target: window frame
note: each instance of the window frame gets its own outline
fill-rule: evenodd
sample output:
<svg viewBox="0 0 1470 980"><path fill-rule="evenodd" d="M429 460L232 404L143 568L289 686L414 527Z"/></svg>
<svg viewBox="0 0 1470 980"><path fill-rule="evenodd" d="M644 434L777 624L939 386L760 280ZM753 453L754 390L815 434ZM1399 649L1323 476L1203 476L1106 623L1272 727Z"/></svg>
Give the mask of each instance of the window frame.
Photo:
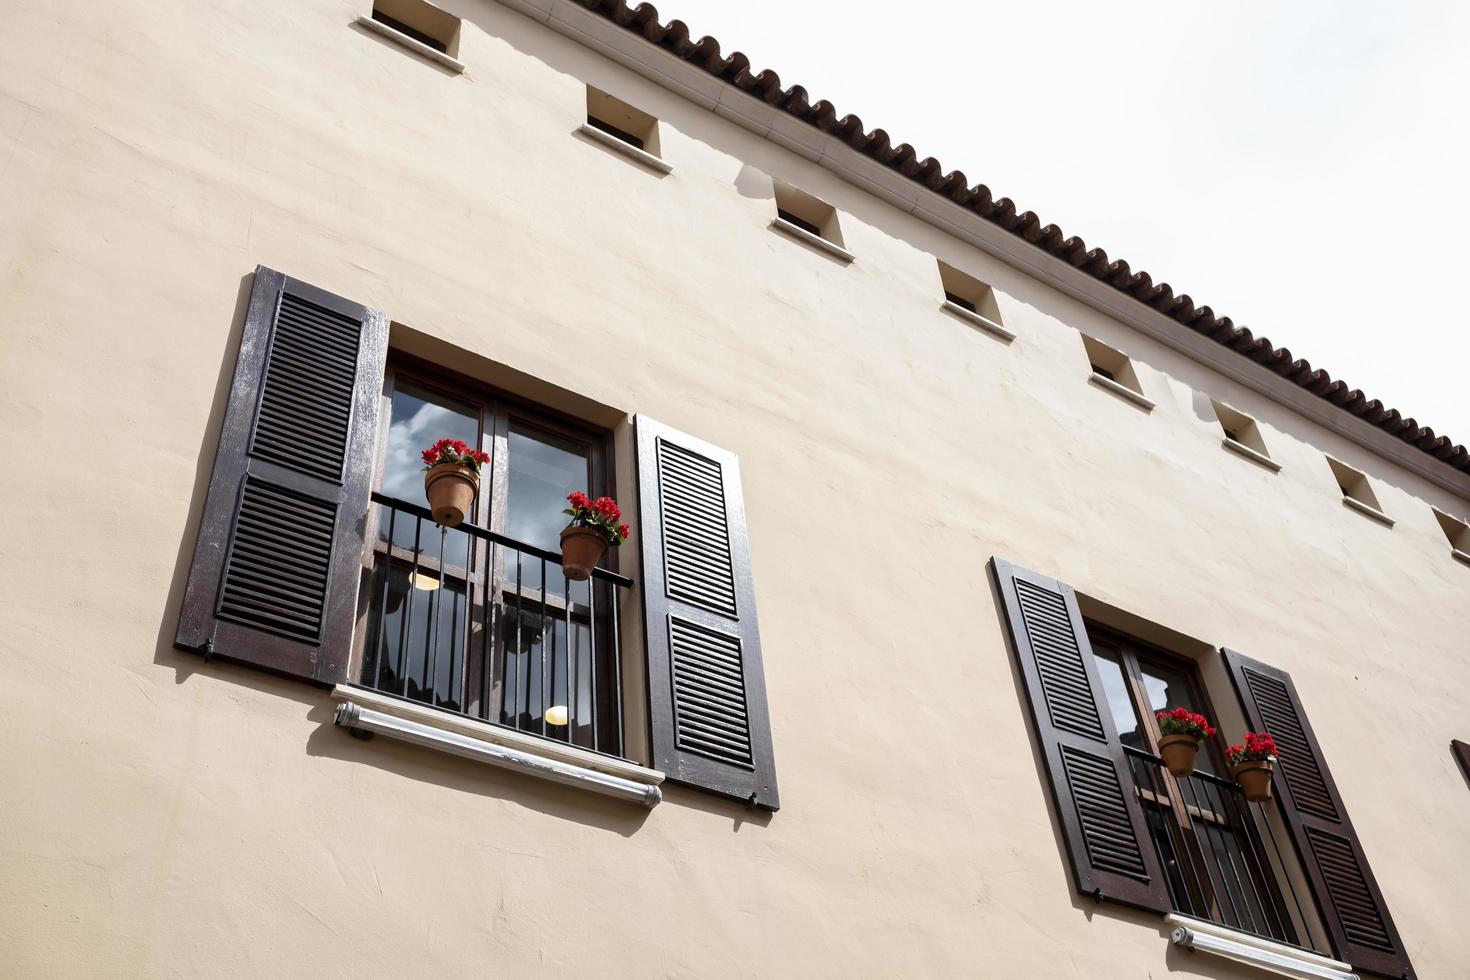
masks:
<svg viewBox="0 0 1470 980"><path fill-rule="evenodd" d="M613 432L413 355L390 349L383 372L378 429L370 485L373 492L380 492L387 457L393 398L399 384L404 382L475 408L479 414L478 447L492 459L467 522L504 535L507 516L510 426L514 423L586 445L588 456L588 494L616 496ZM346 676L357 684L365 665L371 605L371 586L377 561L384 556L440 575L465 589L466 615L471 617L485 594L494 594L506 618L538 605L551 617L574 619L591 613L587 606L550 591L523 584L520 589L504 575L504 551L497 550L495 568L486 570L484 558L472 558L469 569L446 562L441 573L436 556L419 553L416 563L411 549L380 542L379 506L369 507L360 557L362 583ZM601 567L618 573L618 549L608 548ZM501 694L497 683L493 695L498 705ZM482 713L492 710L491 705L481 705ZM494 637L497 652L502 639ZM542 733L539 737L561 742ZM490 588L483 582L488 572ZM434 702L419 702L435 708Z"/></svg>
<svg viewBox="0 0 1470 980"><path fill-rule="evenodd" d="M1083 620L1094 657L1113 659L1102 652L1116 653L1132 707L1145 740L1144 750L1158 758L1161 734L1143 676L1143 668L1152 664L1182 676L1195 710L1216 723L1219 719L1196 662L1091 620ZM1150 808L1172 821L1169 834L1170 846L1176 853L1181 843L1197 852L1185 860L1204 863L1206 849L1213 853L1215 842L1198 840L1197 822L1213 825L1217 834L1236 837L1236 846L1257 848L1259 841L1249 842L1243 837L1258 833L1255 827L1203 806L1196 791L1189 802L1178 778L1160 764L1157 774L1163 794L1131 780L1147 819ZM1222 898L1234 907L1238 898L1226 889L1223 897L1213 880L1191 880L1179 871L1179 880L1185 889L1196 889L1200 894L1190 896L1191 904L1197 900L1209 909L1213 921L1225 922L1220 907ZM1279 918L1286 905L1280 884L1267 869L1247 860L1246 871L1253 878L1258 901L1272 902ZM1217 732L1216 737L1202 740L1216 771L1209 774L1221 779L1230 779L1224 752L1224 738Z"/></svg>

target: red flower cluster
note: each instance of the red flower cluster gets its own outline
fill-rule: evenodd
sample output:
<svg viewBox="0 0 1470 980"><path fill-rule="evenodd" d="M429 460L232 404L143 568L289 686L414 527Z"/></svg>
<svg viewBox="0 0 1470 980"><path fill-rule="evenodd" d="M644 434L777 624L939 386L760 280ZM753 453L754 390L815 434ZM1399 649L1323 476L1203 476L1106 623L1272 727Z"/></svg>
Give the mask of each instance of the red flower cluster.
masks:
<svg viewBox="0 0 1470 980"><path fill-rule="evenodd" d="M1253 761L1274 760L1277 753L1276 743L1269 733L1246 732L1242 744L1231 745L1226 751L1227 763L1232 766Z"/></svg>
<svg viewBox="0 0 1470 980"><path fill-rule="evenodd" d="M472 449L464 441L444 438L439 440L430 447L422 451L421 456L426 468L442 463L449 462L467 465L478 474L479 467L490 462L489 455L481 451Z"/></svg>
<svg viewBox="0 0 1470 980"><path fill-rule="evenodd" d="M1191 735L1197 739L1214 737L1217 731L1202 714L1191 712L1182 707L1166 711L1160 711L1155 714L1163 735Z"/></svg>
<svg viewBox="0 0 1470 980"><path fill-rule="evenodd" d="M564 510L565 514L572 518L571 526L593 527L602 531L609 544L615 546L621 544L632 532L628 524L619 522L622 515L619 507L611 497L603 496L593 500L580 491L574 491L567 496L570 507Z"/></svg>

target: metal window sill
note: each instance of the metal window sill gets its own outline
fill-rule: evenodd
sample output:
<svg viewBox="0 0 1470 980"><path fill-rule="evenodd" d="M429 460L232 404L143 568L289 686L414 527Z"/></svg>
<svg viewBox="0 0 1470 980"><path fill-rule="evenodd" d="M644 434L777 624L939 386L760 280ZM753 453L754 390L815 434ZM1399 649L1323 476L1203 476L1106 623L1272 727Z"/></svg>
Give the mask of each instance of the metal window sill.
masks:
<svg viewBox="0 0 1470 980"><path fill-rule="evenodd" d="M464 73L465 65L458 60L394 29L366 15L359 15L355 22L357 26L371 31L457 74Z"/></svg>
<svg viewBox="0 0 1470 980"><path fill-rule="evenodd" d="M1274 472L1280 472L1282 465L1264 454L1241 443L1228 438L1222 438L1222 444L1228 449Z"/></svg>
<svg viewBox="0 0 1470 980"><path fill-rule="evenodd" d="M1392 528L1396 522L1380 510L1351 497L1345 496L1342 499L1345 506L1358 511Z"/></svg>
<svg viewBox="0 0 1470 980"><path fill-rule="evenodd" d="M850 263L855 260L855 256L840 246L778 217L772 220L770 227L784 233L798 241L816 248L846 263Z"/></svg>
<svg viewBox="0 0 1470 980"><path fill-rule="evenodd" d="M335 724L356 731L371 732L525 774L652 808L661 801L662 772L565 744L552 742L351 685L337 684L331 694L339 703Z"/></svg>
<svg viewBox="0 0 1470 980"><path fill-rule="evenodd" d="M1164 918L1171 929L1170 939L1173 944L1186 949L1213 954L1275 974L1305 980L1360 980L1349 964L1188 916L1171 913Z"/></svg>
<svg viewBox="0 0 1470 980"><path fill-rule="evenodd" d="M946 299L941 305L941 309L972 325L978 326L1008 343L1015 339L1016 334L1008 329L984 316L969 310Z"/></svg>
<svg viewBox="0 0 1470 980"><path fill-rule="evenodd" d="M1093 372L1089 377L1090 382L1150 412L1156 407L1156 403L1140 393L1117 382L1104 377Z"/></svg>
<svg viewBox="0 0 1470 980"><path fill-rule="evenodd" d="M586 123L582 123L578 129L578 133L661 174L666 175L672 172L672 166L661 158Z"/></svg>

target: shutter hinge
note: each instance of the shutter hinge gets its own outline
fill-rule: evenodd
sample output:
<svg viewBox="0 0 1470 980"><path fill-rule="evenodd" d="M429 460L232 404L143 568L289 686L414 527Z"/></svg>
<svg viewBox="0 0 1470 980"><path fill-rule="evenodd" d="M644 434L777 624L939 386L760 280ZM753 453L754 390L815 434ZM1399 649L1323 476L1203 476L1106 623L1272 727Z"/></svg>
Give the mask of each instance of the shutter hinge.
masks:
<svg viewBox="0 0 1470 980"><path fill-rule="evenodd" d="M1095 887L1091 893L1091 897L1097 902L1101 903L1105 898L1103 890L1099 887Z"/></svg>
<svg viewBox="0 0 1470 980"><path fill-rule="evenodd" d="M212 662L215 652L214 636L209 636L203 643L200 650L206 663Z"/></svg>
<svg viewBox="0 0 1470 980"><path fill-rule="evenodd" d="M745 802L746 810L754 810L757 805L757 793L752 792Z"/></svg>

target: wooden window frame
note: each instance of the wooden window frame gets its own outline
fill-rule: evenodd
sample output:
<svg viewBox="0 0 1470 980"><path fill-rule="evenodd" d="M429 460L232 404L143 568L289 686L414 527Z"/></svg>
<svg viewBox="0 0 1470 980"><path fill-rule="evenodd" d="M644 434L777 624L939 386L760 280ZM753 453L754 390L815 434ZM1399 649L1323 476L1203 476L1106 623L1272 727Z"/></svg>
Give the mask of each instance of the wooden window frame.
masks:
<svg viewBox="0 0 1470 980"><path fill-rule="evenodd" d="M393 397L401 381L478 409L480 418L477 448L492 456L488 474L484 474L473 512L465 521L504 534L507 514L509 432L513 422L587 445L590 495L616 496L612 432L410 354L389 350L383 378L378 429L371 480L374 492L380 487L387 456ZM371 582L379 556L414 565L430 574L440 571L436 557L420 552L416 564L412 549L379 542L378 506L369 509L361 556L363 583ZM517 605L517 586L504 576L504 552L498 552L491 578L492 592L508 614L514 603L518 612L527 605L540 605L554 616L567 612L565 597L522 584ZM363 588L346 676L355 681L363 671L368 624L369 590ZM470 569L446 563L442 576L465 588L467 609L473 608L482 594L483 561L475 560ZM617 572L617 549L608 549L603 566ZM569 615L574 619L591 614L585 606L574 602Z"/></svg>
<svg viewBox="0 0 1470 980"><path fill-rule="evenodd" d="M1159 757L1160 728L1149 700L1142 667L1153 664L1183 676L1196 711L1215 721L1219 719L1195 662L1090 620L1084 623L1096 656L1105 656L1099 649L1117 653L1117 662L1122 672L1132 706L1145 738L1145 750ZM1255 833L1254 828L1237 826L1228 816L1187 801L1176 777L1160 765L1158 775L1165 790L1162 794L1135 784L1134 788L1145 807L1152 806L1172 817L1171 846L1177 848L1180 844L1197 849L1203 846L1191 833L1194 822L1213 824L1221 834ZM1215 738L1204 740L1203 751L1208 753L1219 778L1229 778L1223 742L1218 734ZM1220 922L1219 896L1212 882L1192 882L1180 877L1186 889L1192 885L1203 891L1199 896ZM1257 892L1274 902L1281 901L1279 884L1262 880L1265 871L1247 865L1248 870L1256 879ZM1188 860L1206 860L1201 851ZM1226 899L1233 904L1235 899L1227 894Z"/></svg>

